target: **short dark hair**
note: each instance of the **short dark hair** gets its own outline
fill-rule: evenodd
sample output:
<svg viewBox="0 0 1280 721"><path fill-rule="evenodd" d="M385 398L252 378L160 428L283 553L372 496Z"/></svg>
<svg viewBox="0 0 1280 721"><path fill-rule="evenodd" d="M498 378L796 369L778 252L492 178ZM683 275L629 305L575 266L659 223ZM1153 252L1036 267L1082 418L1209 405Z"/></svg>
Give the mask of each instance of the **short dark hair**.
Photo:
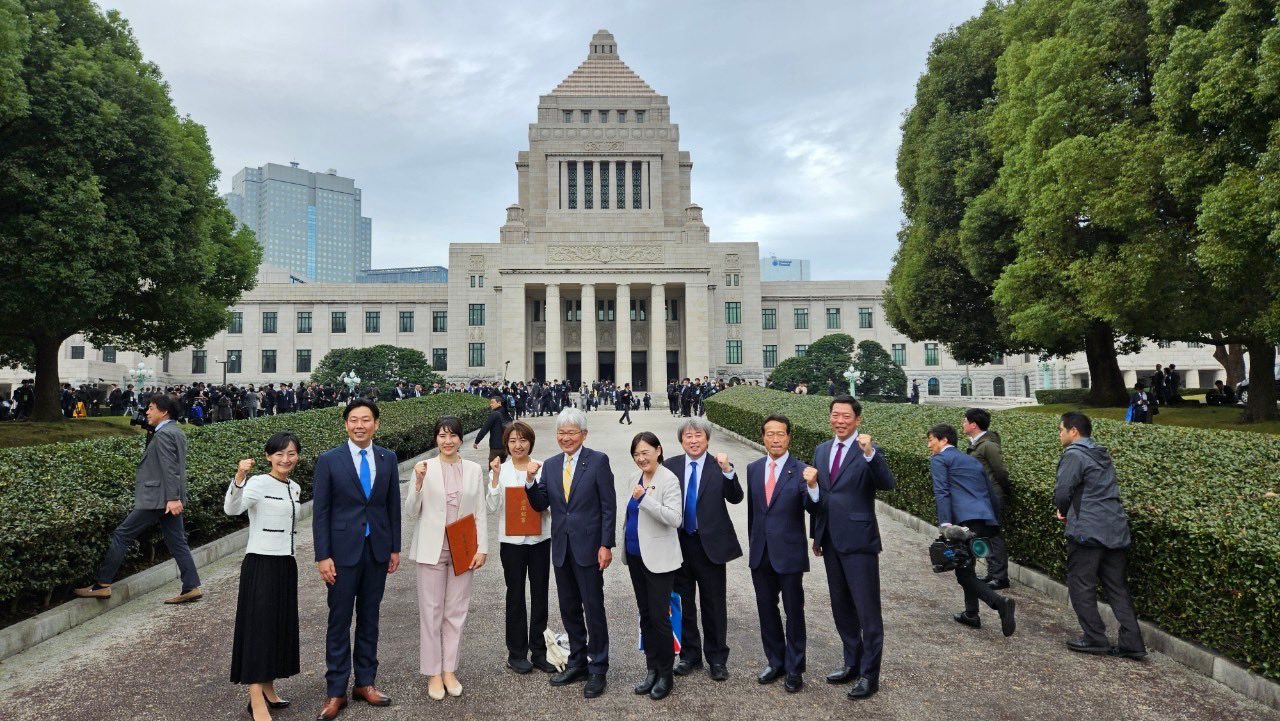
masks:
<svg viewBox="0 0 1280 721"><path fill-rule="evenodd" d="M1083 437L1091 437L1092 429L1092 423L1090 418L1086 415L1078 411L1072 411L1063 414L1061 417L1061 423L1062 427L1068 430L1075 430Z"/></svg>
<svg viewBox="0 0 1280 721"><path fill-rule="evenodd" d="M1136 390L1141 390L1145 389L1145 384L1141 381L1137 381L1134 386Z"/></svg>
<svg viewBox="0 0 1280 721"><path fill-rule="evenodd" d="M661 451L661 444L656 434L650 431L643 431L634 436L630 448L631 455L634 457L637 445L642 441L654 448L659 450L657 462L660 464L665 460Z"/></svg>
<svg viewBox="0 0 1280 721"><path fill-rule="evenodd" d="M458 417L451 415L447 415L439 418L434 426L432 434L433 440L442 430L446 430L460 438L464 435L462 423Z"/></svg>
<svg viewBox="0 0 1280 721"><path fill-rule="evenodd" d="M356 398L349 403L344 409L342 415L345 422L352 410L362 407L370 409L375 420L378 420L380 415L378 407L376 403L370 400L363 398Z"/></svg>
<svg viewBox="0 0 1280 721"><path fill-rule="evenodd" d="M179 400L176 396L165 393L152 395L148 401L148 405L154 406L157 411L164 413L170 418L175 418L181 408Z"/></svg>
<svg viewBox="0 0 1280 721"><path fill-rule="evenodd" d="M784 415L778 414L771 414L764 419L761 426L761 433L763 434L765 427L770 422L779 422L785 425L787 436L791 435L791 422L789 418Z"/></svg>
<svg viewBox="0 0 1280 721"><path fill-rule="evenodd" d="M528 441L530 446L529 450L531 454L535 444L535 433L533 428L527 423L521 420L516 420L507 426L503 433L503 447L507 449L511 436L515 434Z"/></svg>
<svg viewBox="0 0 1280 721"><path fill-rule="evenodd" d="M967 421L976 425L984 432L988 430L990 426L991 418L990 414L985 408L968 408L964 413L964 417Z"/></svg>
<svg viewBox="0 0 1280 721"><path fill-rule="evenodd" d="M945 424L936 424L928 429L927 434L936 439L945 440L954 447L957 443L957 434L956 430L952 425Z"/></svg>
<svg viewBox="0 0 1280 721"><path fill-rule="evenodd" d="M285 431L273 434L267 441L265 445L265 452L268 456L287 449L290 444L294 446L296 451L300 453L302 452L300 441L296 435L290 432Z"/></svg>
<svg viewBox="0 0 1280 721"><path fill-rule="evenodd" d="M860 402L849 394L841 394L833 397L829 405L829 411L833 409L835 404L849 404L855 416L860 417L862 412L862 408Z"/></svg>

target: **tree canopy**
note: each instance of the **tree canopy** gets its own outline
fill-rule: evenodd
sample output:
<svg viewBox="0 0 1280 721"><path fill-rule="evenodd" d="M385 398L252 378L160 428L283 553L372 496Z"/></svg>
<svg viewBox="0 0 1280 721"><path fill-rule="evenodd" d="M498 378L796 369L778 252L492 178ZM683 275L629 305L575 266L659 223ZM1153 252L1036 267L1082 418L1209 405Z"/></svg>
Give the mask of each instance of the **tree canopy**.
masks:
<svg viewBox="0 0 1280 721"><path fill-rule="evenodd" d="M318 364L310 377L311 381L342 387L342 382L338 379L352 369L360 379L362 387L377 386L380 398L388 398L399 380L422 385L428 390L434 382L444 385L445 379L433 371L432 366L422 351L383 344L365 348L345 348L330 350Z"/></svg>
<svg viewBox="0 0 1280 721"><path fill-rule="evenodd" d="M881 344L873 340L864 340L858 343L852 366L859 375L856 388L852 389L857 397L874 396L892 396L905 397L907 393L907 379L904 370L894 362L891 356Z"/></svg>

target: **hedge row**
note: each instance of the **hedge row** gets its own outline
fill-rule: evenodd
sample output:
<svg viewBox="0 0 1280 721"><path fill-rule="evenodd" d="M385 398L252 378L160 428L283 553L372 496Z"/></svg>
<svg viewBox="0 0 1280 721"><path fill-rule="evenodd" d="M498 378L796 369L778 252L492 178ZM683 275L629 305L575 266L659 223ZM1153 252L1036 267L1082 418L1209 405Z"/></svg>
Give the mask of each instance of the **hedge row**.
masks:
<svg viewBox="0 0 1280 721"><path fill-rule="evenodd" d="M111 532L133 506L134 472L145 447L142 435L135 438L113 438L0 450L0 570L0 604L7 604L10 617L32 605L45 605L55 592L89 580L108 547ZM223 511L224 492L240 458L262 458L264 442L272 433L288 430L298 435L303 447L300 462L293 476L308 499L315 458L346 440L340 407L221 423L191 430L188 436L188 504L183 517L193 547L245 525L245 517L227 517ZM450 414L460 416L466 429L476 429L487 415L487 401L471 394L444 394L380 405L380 427L374 442L395 451L401 461L429 450L435 444L431 432L437 417ZM139 558L146 558L161 541L157 529L144 536L144 546L129 559L129 567L137 569Z"/></svg>
<svg viewBox="0 0 1280 721"><path fill-rule="evenodd" d="M1046 405L1053 404L1062 404L1066 403L1079 404L1083 403L1090 390L1083 388L1065 388L1063 389L1044 389L1035 391L1035 396L1038 403Z"/></svg>
<svg viewBox="0 0 1280 721"><path fill-rule="evenodd" d="M1140 616L1181 637L1205 645L1270 678L1280 677L1280 438L1251 433L1167 427L1095 419L1094 438L1113 453L1134 538L1128 577ZM1056 417L1010 410L994 413L993 429L1000 431L1014 489L1005 518L1011 558L1063 580L1065 570L1065 545L1062 525L1056 520L1051 498L1060 451ZM881 500L933 523L936 518L924 433L931 424L945 422L960 427L961 409L930 406L867 404L863 427L882 446L899 483L894 491L879 494ZM770 413L783 413L793 420L792 453L811 459L816 445L829 438L828 398L808 398L744 385L708 398L705 409L710 420L750 438L758 437L761 420ZM928 563L922 546L920 563Z"/></svg>

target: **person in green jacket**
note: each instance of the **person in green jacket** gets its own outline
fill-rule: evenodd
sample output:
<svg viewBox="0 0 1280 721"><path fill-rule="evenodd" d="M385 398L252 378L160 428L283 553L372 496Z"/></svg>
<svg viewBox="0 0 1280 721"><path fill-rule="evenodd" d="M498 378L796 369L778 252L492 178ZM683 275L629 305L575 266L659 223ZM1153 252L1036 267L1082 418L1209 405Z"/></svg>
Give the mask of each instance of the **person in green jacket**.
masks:
<svg viewBox="0 0 1280 721"><path fill-rule="evenodd" d="M991 416L987 410L980 408L970 408L965 411L962 429L968 439L967 452L981 462L985 470L997 520L1002 530L1000 534L989 539L990 549L987 559L988 574L983 580L996 591L1009 588L1007 546L1003 532L1006 520L1004 509L1010 491L1008 470L1002 455L1000 435L990 429Z"/></svg>

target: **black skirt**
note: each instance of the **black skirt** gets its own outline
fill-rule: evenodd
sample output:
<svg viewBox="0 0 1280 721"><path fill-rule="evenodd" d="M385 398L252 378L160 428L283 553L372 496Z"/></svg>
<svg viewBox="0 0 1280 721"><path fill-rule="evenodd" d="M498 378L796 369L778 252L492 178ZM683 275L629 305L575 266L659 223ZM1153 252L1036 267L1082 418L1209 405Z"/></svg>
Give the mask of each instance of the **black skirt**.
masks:
<svg viewBox="0 0 1280 721"><path fill-rule="evenodd" d="M277 679L290 677L299 673L298 575L295 557L246 554L242 564L234 634L230 680L240 684L263 683Z"/></svg>

